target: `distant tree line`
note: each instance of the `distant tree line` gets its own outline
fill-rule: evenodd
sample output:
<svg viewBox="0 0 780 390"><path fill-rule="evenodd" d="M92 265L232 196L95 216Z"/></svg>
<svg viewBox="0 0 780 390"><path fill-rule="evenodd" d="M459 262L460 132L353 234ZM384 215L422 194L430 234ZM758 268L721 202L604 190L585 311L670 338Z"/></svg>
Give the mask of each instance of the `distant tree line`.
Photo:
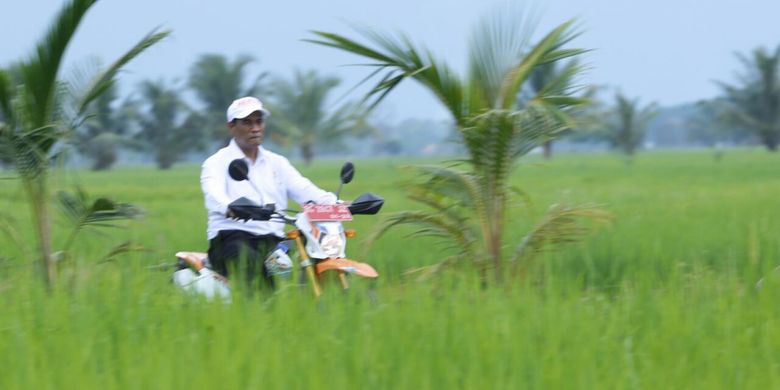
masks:
<svg viewBox="0 0 780 390"><path fill-rule="evenodd" d="M720 148L730 145L758 144L773 152L777 151L780 140L780 45L773 50L757 48L747 54L741 53L735 54L741 66L733 82L717 81L722 93L714 98L702 100L687 106L684 110L670 114L676 120L663 122L667 126L674 126L676 131L685 133L683 138L692 144ZM646 134L651 122L663 111L654 103L643 105L638 98L630 98L617 91L611 104L593 94L590 104L582 110L576 136L578 140L600 140L629 157L641 149L647 143Z"/></svg>
<svg viewBox="0 0 780 390"><path fill-rule="evenodd" d="M269 138L275 143L286 148L297 148L307 165L312 161L318 148L326 149L343 142L345 138L371 134L372 127L367 123L365 111L358 105L350 102L334 107L330 105L330 96L341 80L331 76L323 76L312 70L304 71L296 70L290 80L280 77L272 77L267 73L251 76L246 68L255 60L247 55L240 55L232 60L221 54L204 54L190 67L189 76L184 86L160 79L142 81L121 103L114 85L91 106L86 120L74 132L73 145L82 156L90 160L92 169L103 170L111 168L117 161L119 151L123 149L144 153L152 158L160 169L167 169L193 151L223 146L230 140L225 124L225 110L235 98L246 96L260 96L272 113L269 119L273 123L269 131ZM188 103L184 97L186 92L192 92L196 99L196 107Z"/></svg>
<svg viewBox="0 0 780 390"><path fill-rule="evenodd" d="M86 107L84 117L70 137L71 148L88 161L93 170L109 169L118 162L122 150L149 156L160 169L168 169L194 151L212 150L230 141L223 118L225 109L235 98L248 95L259 96L271 109L269 141L287 151L296 151L306 164L311 163L317 154L342 153L349 149L371 151L371 155L449 154L462 152L452 141L456 134L455 125L429 120L408 120L393 124L370 120L367 108L353 101L333 106L332 92L341 83L338 78L311 70L296 70L287 78L264 73L250 74L248 66L256 59L244 54L231 59L221 54L202 54L191 66L183 84L159 79L142 81L121 100L116 84L108 84L105 91ZM531 71L528 81L518 93L517 109L531 103L531 98L541 93L555 98L550 110L560 118L568 118L567 130L556 136L571 142L598 142L624 154L629 158L651 142L647 139L648 128L663 111L654 103L646 104L619 91L604 99L605 88L590 86L581 82L583 66L576 60L540 63ZM674 125L689 143L711 147L758 142L774 153L780 141L780 91L778 66L780 53L779 46L772 52L761 47L748 54L736 54L743 68L733 83L718 82L723 94L713 99L697 102L675 118ZM19 79L16 65L5 68L10 84ZM541 142L545 157L552 157L553 138ZM76 90L90 87L68 79L69 88ZM584 99L589 104L572 106L571 99ZM196 98L190 103L183 97L189 92ZM7 115L0 109L0 124Z"/></svg>
<svg viewBox="0 0 780 390"><path fill-rule="evenodd" d="M225 109L235 97L250 95L260 96L272 110L269 140L287 151L296 151L306 164L310 164L318 153L341 153L349 149L371 151L371 155L448 154L463 152L452 141L456 134L455 125L431 120L411 119L392 124L369 120L368 110L353 101L332 108L330 95L341 82L337 77L320 74L313 70L296 70L288 79L264 73L249 75L248 66L255 61L250 55L240 55L231 60L222 54L202 54L191 67L185 85L179 86L160 80L142 81L130 98L120 102L114 86L89 107L90 114L75 134L73 145L77 151L92 162L92 170L108 169L116 162L119 150L124 149L147 153L161 169L168 169L191 151L224 145L229 139L223 119ZM628 159L651 142L647 138L648 128L662 111L656 103L645 103L618 90L609 98L603 97L607 88L586 85L579 80L583 68L577 60L566 62L560 61L537 65L530 74L528 83L518 92L517 105L520 109L539 93L556 96L560 113L572 121L558 137L573 142L599 142L625 155ZM711 147L759 142L772 152L780 141L780 94L778 84L778 48L772 54L760 47L748 55L736 55L744 68L734 83L719 82L722 92L721 96L692 105L673 123L690 143ZM545 157L552 157L553 139L540 143ZM183 97L188 90L196 96L196 107L187 104ZM588 105L569 105L570 99L584 99Z"/></svg>

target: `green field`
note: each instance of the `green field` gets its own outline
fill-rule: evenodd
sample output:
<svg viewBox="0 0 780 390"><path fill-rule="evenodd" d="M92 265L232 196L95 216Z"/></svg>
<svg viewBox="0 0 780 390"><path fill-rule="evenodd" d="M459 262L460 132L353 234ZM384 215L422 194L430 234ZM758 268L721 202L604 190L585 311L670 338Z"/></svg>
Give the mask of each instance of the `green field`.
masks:
<svg viewBox="0 0 780 390"><path fill-rule="evenodd" d="M84 232L71 257L62 264L58 288L48 294L37 280L27 205L15 180L0 180L0 210L23 245L2 236L0 254L0 389L123 388L391 388L395 389L592 388L779 388L780 379L780 272L771 271L780 264L780 157L760 150L730 150L719 163L706 151L646 152L627 165L615 155L568 154L546 161L534 156L524 160L515 177L516 185L528 194L534 203L513 209L509 236L519 238L552 202L599 203L616 217L581 242L542 254L525 278L500 287L480 288L467 264L424 283L404 273L408 269L434 263L448 253L445 245L409 235L413 230L397 230L366 249L358 236L348 249L353 257L372 263L382 276L373 287L357 279L348 295L331 288L318 302L288 279L274 296L255 299L237 293L232 304L211 303L179 293L169 282L170 273L154 267L171 261L176 250L206 250L205 219L196 165L163 172L148 168L123 168L99 173L72 171L55 179L56 187L78 182L93 196L105 195L143 207L147 215L123 229ZM358 160L356 178L341 194L348 200L367 190L383 195L387 201L384 213L418 207L403 196L402 183L413 175L402 166L436 160ZM321 161L300 170L325 189L336 189L340 161ZM128 239L147 248L100 264L95 260L112 246ZM353 224L364 237L376 218L360 215ZM57 225L59 244L65 239L63 226Z"/></svg>

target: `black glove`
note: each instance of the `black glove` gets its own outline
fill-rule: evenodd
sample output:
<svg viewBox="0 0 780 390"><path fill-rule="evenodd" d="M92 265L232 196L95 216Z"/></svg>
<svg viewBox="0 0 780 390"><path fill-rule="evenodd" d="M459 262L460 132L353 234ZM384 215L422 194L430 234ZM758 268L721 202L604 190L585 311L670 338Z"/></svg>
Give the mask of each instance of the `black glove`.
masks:
<svg viewBox="0 0 780 390"><path fill-rule="evenodd" d="M228 204L227 216L230 218L235 218L241 220L250 220L267 221L271 219L275 211L275 204L268 204L261 206L250 200L244 197L242 197Z"/></svg>

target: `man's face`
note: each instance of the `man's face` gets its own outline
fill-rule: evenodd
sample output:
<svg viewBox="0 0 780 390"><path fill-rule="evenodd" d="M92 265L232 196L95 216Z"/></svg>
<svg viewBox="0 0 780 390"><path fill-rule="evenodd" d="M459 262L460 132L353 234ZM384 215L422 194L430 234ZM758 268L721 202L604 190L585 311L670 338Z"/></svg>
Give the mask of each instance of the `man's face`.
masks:
<svg viewBox="0 0 780 390"><path fill-rule="evenodd" d="M244 118L238 119L228 123L228 127L232 136L234 137L238 146L244 149L248 149L255 148L262 144L263 140L265 125L265 120L261 112L256 111Z"/></svg>

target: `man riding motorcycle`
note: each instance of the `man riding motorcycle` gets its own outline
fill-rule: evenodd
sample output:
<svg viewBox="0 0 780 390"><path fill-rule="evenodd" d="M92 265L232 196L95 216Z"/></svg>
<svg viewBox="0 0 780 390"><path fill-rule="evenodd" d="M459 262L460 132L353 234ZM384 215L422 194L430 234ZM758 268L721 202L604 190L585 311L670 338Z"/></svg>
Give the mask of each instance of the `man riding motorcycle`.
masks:
<svg viewBox="0 0 780 390"><path fill-rule="evenodd" d="M276 208L282 210L287 208L287 200L291 199L299 203L335 204L337 200L336 195L321 189L299 173L284 156L271 152L262 146L267 118L270 114L259 99L252 97L243 97L232 102L227 111L227 127L232 137L228 145L209 157L203 164L200 178L208 216L207 237L209 241L208 258L212 268L224 277L235 271L242 275L248 286L254 286L259 283L261 287L273 288L274 284L271 273L264 264L265 259L284 238L284 223L280 221L239 220L233 217L227 206L242 196L261 205L275 204ZM248 167L248 180L236 181L231 178L227 169L231 161L238 158L246 160ZM256 277L262 273L262 280Z"/></svg>

